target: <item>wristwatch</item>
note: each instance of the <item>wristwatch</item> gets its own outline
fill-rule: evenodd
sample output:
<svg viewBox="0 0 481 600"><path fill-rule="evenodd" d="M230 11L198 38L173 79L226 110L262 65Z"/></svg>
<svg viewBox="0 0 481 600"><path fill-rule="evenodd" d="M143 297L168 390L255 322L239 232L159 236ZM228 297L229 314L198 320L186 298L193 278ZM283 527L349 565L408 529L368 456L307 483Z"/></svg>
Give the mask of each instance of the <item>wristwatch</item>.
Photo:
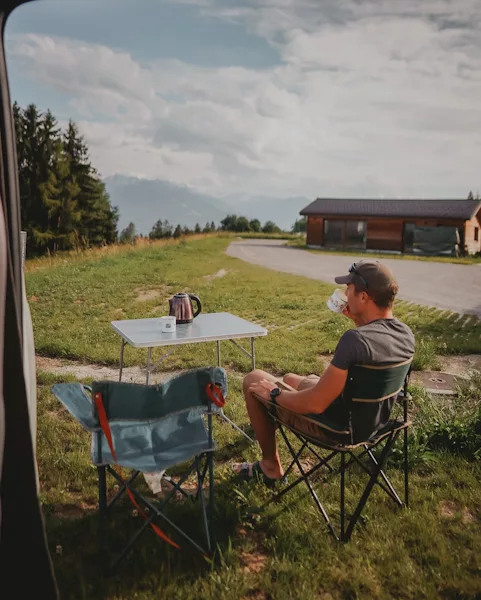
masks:
<svg viewBox="0 0 481 600"><path fill-rule="evenodd" d="M276 398L281 394L282 390L278 387L277 387L272 390L271 389L270 396L271 402L276 405L277 405L277 401Z"/></svg>

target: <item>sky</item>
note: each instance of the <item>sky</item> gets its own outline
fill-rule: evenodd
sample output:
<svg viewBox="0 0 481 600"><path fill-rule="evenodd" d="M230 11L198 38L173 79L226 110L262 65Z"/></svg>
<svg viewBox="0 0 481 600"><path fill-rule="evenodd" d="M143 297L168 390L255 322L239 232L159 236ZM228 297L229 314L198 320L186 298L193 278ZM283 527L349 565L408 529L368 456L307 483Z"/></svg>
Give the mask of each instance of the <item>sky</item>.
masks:
<svg viewBox="0 0 481 600"><path fill-rule="evenodd" d="M12 99L24 106L33 101L43 110L50 108L62 125L71 118L78 124L90 148L92 161L103 177L121 175L167 181L218 197L234 193L245 196L370 197L466 197L469 190L480 191L481 121L481 1L477 0L39 0L15 9L6 25L7 57Z"/></svg>

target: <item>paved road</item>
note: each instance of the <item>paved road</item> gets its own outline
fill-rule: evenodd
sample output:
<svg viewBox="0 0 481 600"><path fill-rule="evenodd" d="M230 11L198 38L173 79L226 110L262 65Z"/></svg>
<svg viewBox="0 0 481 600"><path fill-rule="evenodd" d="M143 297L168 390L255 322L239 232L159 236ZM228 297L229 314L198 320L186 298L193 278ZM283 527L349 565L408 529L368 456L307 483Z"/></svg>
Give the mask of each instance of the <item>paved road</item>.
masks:
<svg viewBox="0 0 481 600"><path fill-rule="evenodd" d="M388 259L381 259L395 274L400 286L399 297L419 304L437 307L467 314L475 314L481 318L481 265L462 265L443 263ZM333 278L337 275L346 273L350 264L363 256L347 256L308 252L299 249L283 246L283 241L271 240L245 240L231 243L227 251L228 255L278 271L305 276L311 278L333 283Z"/></svg>

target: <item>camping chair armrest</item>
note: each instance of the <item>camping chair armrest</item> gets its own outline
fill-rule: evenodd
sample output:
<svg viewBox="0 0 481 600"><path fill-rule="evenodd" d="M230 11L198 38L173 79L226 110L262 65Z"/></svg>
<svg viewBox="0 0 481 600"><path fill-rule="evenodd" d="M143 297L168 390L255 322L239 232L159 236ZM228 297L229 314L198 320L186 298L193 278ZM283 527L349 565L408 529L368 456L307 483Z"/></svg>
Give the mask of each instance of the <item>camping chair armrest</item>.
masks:
<svg viewBox="0 0 481 600"><path fill-rule="evenodd" d="M52 386L51 391L77 421L87 430L92 432L98 430L98 423L94 415L94 411L91 397L89 393L89 387L78 383L61 383Z"/></svg>

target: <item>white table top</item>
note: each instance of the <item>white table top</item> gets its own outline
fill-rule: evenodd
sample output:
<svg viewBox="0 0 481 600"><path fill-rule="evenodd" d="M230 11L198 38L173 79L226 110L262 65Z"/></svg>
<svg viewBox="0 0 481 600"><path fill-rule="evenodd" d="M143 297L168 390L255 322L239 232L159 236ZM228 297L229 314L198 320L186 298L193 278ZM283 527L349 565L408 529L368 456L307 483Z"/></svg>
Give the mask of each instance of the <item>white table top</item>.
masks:
<svg viewBox="0 0 481 600"><path fill-rule="evenodd" d="M194 319L193 323L177 325L175 333L161 333L160 328L160 319L156 318L125 320L111 321L112 328L130 345L137 348L175 345L232 339L258 337L267 335L267 329L229 313L202 313Z"/></svg>

